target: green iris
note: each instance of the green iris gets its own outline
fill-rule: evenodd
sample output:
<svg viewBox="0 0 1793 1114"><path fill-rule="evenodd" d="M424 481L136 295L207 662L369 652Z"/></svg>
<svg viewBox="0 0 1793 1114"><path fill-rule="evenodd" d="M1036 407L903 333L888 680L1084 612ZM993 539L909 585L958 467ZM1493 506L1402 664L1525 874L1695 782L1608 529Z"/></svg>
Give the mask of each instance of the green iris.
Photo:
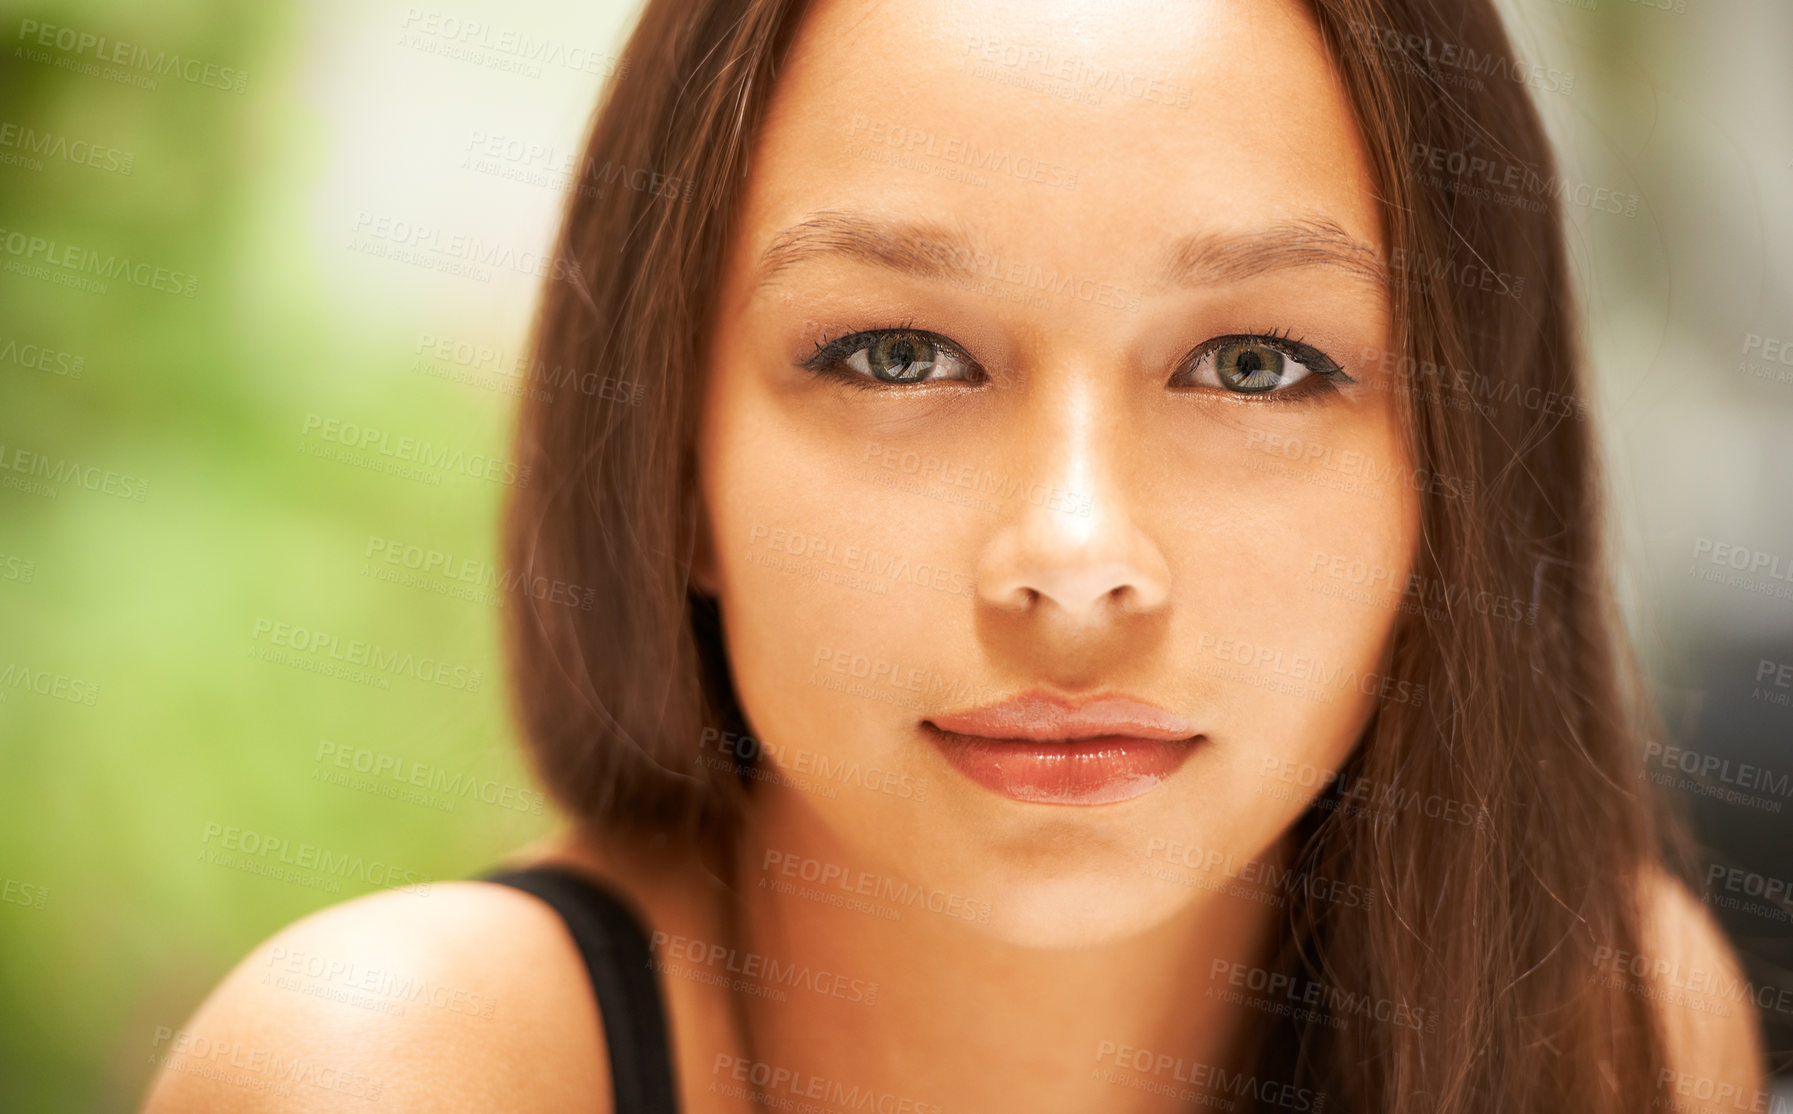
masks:
<svg viewBox="0 0 1793 1114"><path fill-rule="evenodd" d="M880 381L894 383L909 383L925 378L934 365L936 354L934 346L925 338L913 333L891 333L879 337L866 347L866 360L870 373Z"/></svg>
<svg viewBox="0 0 1793 1114"><path fill-rule="evenodd" d="M1225 344L1216 350L1216 371L1220 381L1227 389L1243 393L1261 393L1273 390L1282 382L1285 357L1280 351L1263 345L1246 342Z"/></svg>

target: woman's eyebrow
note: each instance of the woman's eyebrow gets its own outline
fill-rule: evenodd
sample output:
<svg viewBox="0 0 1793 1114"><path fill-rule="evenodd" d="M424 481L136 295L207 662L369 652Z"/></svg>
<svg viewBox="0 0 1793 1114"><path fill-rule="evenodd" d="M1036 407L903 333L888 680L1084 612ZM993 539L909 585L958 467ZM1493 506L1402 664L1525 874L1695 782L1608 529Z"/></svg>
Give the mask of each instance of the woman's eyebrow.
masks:
<svg viewBox="0 0 1793 1114"><path fill-rule="evenodd" d="M1333 220L1323 218L1285 223L1241 234L1202 233L1173 239L1156 279L1164 287L1182 287L1236 280L1275 270L1305 267L1326 267L1357 275L1383 287L1389 279L1387 268L1376 250L1354 237Z"/></svg>
<svg viewBox="0 0 1793 1114"><path fill-rule="evenodd" d="M883 220L846 212L819 211L776 234L761 255L755 292L792 265L817 256L843 258L922 278L999 277L1004 260L962 227L933 221ZM1173 238L1161 253L1154 277L1155 288L1178 288L1234 281L1281 269L1320 267L1339 270L1384 287L1389 275L1377 252L1328 218L1294 221L1243 232L1205 232Z"/></svg>

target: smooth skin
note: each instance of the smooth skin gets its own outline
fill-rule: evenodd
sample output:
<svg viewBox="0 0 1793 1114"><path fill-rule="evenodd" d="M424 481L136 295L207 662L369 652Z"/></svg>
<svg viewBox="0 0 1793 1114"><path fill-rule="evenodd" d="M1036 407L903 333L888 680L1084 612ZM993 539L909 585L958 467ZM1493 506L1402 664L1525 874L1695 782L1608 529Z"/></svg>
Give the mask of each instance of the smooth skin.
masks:
<svg viewBox="0 0 1793 1114"><path fill-rule="evenodd" d="M707 531L695 582L720 600L737 690L764 749L731 896L689 852L567 832L512 861L565 863L609 880L636 900L657 930L828 974L775 998L663 973L687 1111L760 1110L730 1076L739 1059L958 1111L1160 1111L1184 1104L1110 1074L1123 1045L1234 1070L1246 1015L1212 973L1258 966L1278 909L1233 882L1287 859L1286 834L1320 787L1294 772L1337 769L1367 722L1396 614L1338 592L1332 557L1405 571L1418 538L1418 503L1392 389L1354 359L1395 343L1373 262L1384 243L1362 143L1316 30L1296 3L1208 0L1178 3L826 0L806 19L760 139L711 337L699 447ZM186 1026L191 1033L380 1080L380 1103L420 1111L609 1109L601 1027L573 946L553 913L527 896L487 884L455 883L354 899L290 926L245 959ZM942 760L920 721L1030 689L1068 695L1121 691L1191 718L1206 738L1183 767L1142 797L1093 807L1018 802L977 786ZM493 1017L414 1007L401 1017L356 1008L262 977L303 951L400 969L493 1000ZM1313 377L1264 394L1234 392L1190 359L1217 336L1266 334L1335 360L1357 382ZM189 1070L165 1072L147 1110L325 1110L366 1103L314 1084L280 1096ZM1674 1051L1689 1072L1760 1087L1754 1032L1743 1017L1670 1009ZM1710 971L1732 963L1711 919L1679 886L1643 881L1655 952ZM1084 70L1142 75L1093 104L1072 102L1019 81ZM925 382L889 385L865 377L915 355L917 333L937 344ZM817 346L879 328L899 332L816 370Z"/></svg>

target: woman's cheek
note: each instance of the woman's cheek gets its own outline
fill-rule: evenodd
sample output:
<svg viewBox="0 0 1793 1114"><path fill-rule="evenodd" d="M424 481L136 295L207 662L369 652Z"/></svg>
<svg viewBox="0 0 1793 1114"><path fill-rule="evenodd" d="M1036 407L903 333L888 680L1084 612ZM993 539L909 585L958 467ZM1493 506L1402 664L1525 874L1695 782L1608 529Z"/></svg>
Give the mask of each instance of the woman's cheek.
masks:
<svg viewBox="0 0 1793 1114"><path fill-rule="evenodd" d="M1406 473L1391 427L1373 414L1357 422L1309 430L1305 442L1286 452L1257 453L1240 440L1243 461L1224 478L1217 468L1186 490L1189 499L1178 511L1174 563L1179 647L1195 677L1197 695L1256 757L1334 764L1347 754L1378 699L1424 699L1385 677L1382 659L1396 622L1417 533L1418 495L1402 478ZM1383 590L1369 593L1349 583L1349 572L1376 568Z"/></svg>
<svg viewBox="0 0 1793 1114"><path fill-rule="evenodd" d="M753 723L769 735L812 740L814 749L844 758L883 758L898 742L894 723L918 721L940 696L964 688L958 664L973 661L972 647L958 645L952 632L966 630L976 588L968 567L945 541L954 509L912 494L891 491L832 456L789 474L830 475L826 484L729 483L718 490L735 540L720 556L727 563L725 623L738 693Z"/></svg>

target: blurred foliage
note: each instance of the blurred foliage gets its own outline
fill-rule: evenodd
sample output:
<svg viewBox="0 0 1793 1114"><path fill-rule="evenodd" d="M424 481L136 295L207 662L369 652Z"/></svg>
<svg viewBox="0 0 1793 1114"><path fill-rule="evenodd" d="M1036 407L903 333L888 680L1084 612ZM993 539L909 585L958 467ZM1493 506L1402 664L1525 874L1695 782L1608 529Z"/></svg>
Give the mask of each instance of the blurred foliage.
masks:
<svg viewBox="0 0 1793 1114"><path fill-rule="evenodd" d="M129 175L53 157L0 166L0 227L198 276L192 299L113 280L98 294L0 272L0 346L40 345L83 360L80 377L0 362L0 446L148 481L142 502L61 482L52 496L0 489L0 569L14 557L15 579L0 579L0 664L97 684L93 707L14 686L0 689L0 875L15 895L0 911L0 1109L49 1112L135 1110L150 1074L156 1027L179 1027L232 962L281 924L374 887L351 879L336 894L202 861L208 822L393 863L437 880L465 876L548 827L549 818L463 796L450 811L314 780L321 739L508 785L527 787L506 722L493 607L373 579L362 567L369 536L401 538L491 562L500 485L450 474L436 487L300 453L305 413L338 415L504 456L505 407L406 370L412 355L336 319L304 247L305 213L284 211L304 197L315 138L293 90L301 19L293 4L196 0L0 6L0 121L132 153ZM484 670L477 695L396 676L387 691L252 658L257 619L292 623ZM17 44L29 19L248 71L242 94L161 76L152 90L33 60ZM47 888L41 909L17 901L22 885Z"/></svg>

